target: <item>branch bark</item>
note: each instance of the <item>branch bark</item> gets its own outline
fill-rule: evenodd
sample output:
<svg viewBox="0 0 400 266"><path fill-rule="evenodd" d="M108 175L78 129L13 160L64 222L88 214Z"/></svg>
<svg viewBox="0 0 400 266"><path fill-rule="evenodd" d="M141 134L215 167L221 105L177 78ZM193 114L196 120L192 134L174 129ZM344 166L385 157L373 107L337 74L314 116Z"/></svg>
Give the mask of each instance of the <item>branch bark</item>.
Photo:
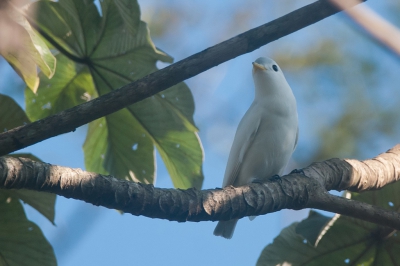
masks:
<svg viewBox="0 0 400 266"><path fill-rule="evenodd" d="M7 189L28 189L53 193L66 197L85 201L94 205L120 210L132 214L181 222L190 221L208 221L225 220L247 216L266 214L284 209L318 208L322 210L331 211L387 226L396 229L400 229L400 214L364 203L331 195L328 190L346 190L359 191L377 189L400 179L400 144L390 150L370 160L363 161L332 159L322 162L314 163L303 169L304 174L290 174L274 181L268 181L262 184L256 183L236 188L228 187L221 189L198 190L192 189L185 190L156 188L152 185L148 185L117 179L111 176L106 176L77 169L52 165L23 158L0 157L0 188ZM380 182L370 182L376 179Z"/></svg>
<svg viewBox="0 0 400 266"><path fill-rule="evenodd" d="M339 12L340 11L326 0L320 0L263 25L200 52L136 81L86 103L77 106L27 125L16 128L0 134L0 156L26 147L58 135L73 131L78 127L104 116L110 114L162 91L174 85L220 64L243 54L251 52L260 47Z"/></svg>

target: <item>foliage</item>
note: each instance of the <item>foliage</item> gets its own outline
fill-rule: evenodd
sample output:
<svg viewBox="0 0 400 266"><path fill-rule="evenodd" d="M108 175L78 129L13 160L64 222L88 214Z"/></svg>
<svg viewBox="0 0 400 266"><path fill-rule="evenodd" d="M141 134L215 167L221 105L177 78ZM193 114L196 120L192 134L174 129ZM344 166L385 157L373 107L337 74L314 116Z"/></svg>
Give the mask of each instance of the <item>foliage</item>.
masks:
<svg viewBox="0 0 400 266"><path fill-rule="evenodd" d="M327 217L314 211L310 211L309 217L299 223L297 222L284 229L274 241L263 250L256 265L283 265L288 262L291 265L340 265L344 264L357 265L396 265L400 258L400 253L396 251L400 249L399 242L396 230L345 216L336 215L332 218ZM400 204L400 197L398 192L400 188L399 182L386 186L381 191L370 191L362 193L347 193L349 197L357 201L361 201L393 211L398 211Z"/></svg>
<svg viewBox="0 0 400 266"><path fill-rule="evenodd" d="M43 235L39 227L35 224L27 220L22 206L18 199L12 196L7 195L1 191L0 196L0 265L21 266L25 265L29 266L40 265L56 265L56 259L52 248Z"/></svg>
<svg viewBox="0 0 400 266"><path fill-rule="evenodd" d="M54 210L56 195L43 192L32 191L23 189L17 190L8 190L0 189L0 258L0 265L56 265L55 256L52 248L43 235L39 227L27 219L24 213L20 200L30 205L43 215L54 224L54 218L55 214ZM26 116L24 111L9 96L0 95L0 128L5 130L13 128L30 122ZM13 154L14 157L24 157L36 160L40 159L30 154L19 154Z"/></svg>
<svg viewBox="0 0 400 266"><path fill-rule="evenodd" d="M108 0L100 1L101 6L96 6L92 1L62 0L57 2L41 1L30 7L28 21L16 7L0 9L0 23L7 26L16 35L19 45L6 45L0 31L0 52L26 83L26 108L29 119L36 120L102 95L157 70L156 61L172 62L172 58L153 44L146 24L140 20L140 10L136 1L125 0L115 1ZM341 94L339 104L333 108L334 118L332 123L327 110L316 115L308 112L303 122L311 117L313 130L317 135L306 136L301 132L302 143L307 136L313 142L302 145L312 147L311 152L297 152L296 160L300 165L334 156L343 157L356 157L365 156L365 148L378 144L373 139L378 135L388 138L396 137L398 117L387 105L377 104L379 93L370 88L378 87L376 58L359 58L355 52L342 49L346 45L320 36L321 42L293 54L280 46L273 56L285 70L295 76L307 105L315 112L315 103L322 105ZM174 184L177 188L201 187L203 178L201 166L203 154L193 119L194 106L192 96L187 86L181 83L166 91L113 114L90 123L84 147L86 170L112 174L119 178L150 183L155 181L155 146L166 165ZM294 264L362 264L367 265L374 261L381 265L388 265L397 260L397 236L394 232L378 226L341 216L331 218L311 211L308 219L284 229L271 245L266 247L258 261L258 265L275 265L285 261ZM0 190L2 211L0 219L1 236L6 242L0 240L0 251L24 246L24 251L16 262L20 265L36 256L41 265L54 265L55 261L52 249L36 226L26 219L21 208L20 200L32 206L54 224L55 195L23 190L16 191ZM183 16L185 11L174 9L172 5L159 3L154 27L160 35L177 29L167 22L173 20L175 26L187 22L192 26L202 19L202 15L191 14ZM0 130L7 130L30 122L23 111L12 99L0 95ZM223 33L216 30L219 40L233 36L253 25L254 12L260 12L255 3L246 3L242 10L233 15L235 19ZM365 201L397 211L399 204L395 190L396 185L392 185L381 192L353 193L352 198ZM0 254L11 265L11 252ZM316 86L317 82L335 87L335 89ZM35 158L30 154L14 154L13 156ZM26 244L5 246L5 242ZM32 239L39 245L32 245ZM350 46L359 47L355 42ZM347 38L351 43L355 38ZM26 235L26 230L34 232Z"/></svg>
<svg viewBox="0 0 400 266"><path fill-rule="evenodd" d="M56 60L42 39L34 30L26 19L16 7L4 0L0 6L0 25L2 25L2 30L0 34L0 53L10 64L25 82L30 89L34 92L36 92L39 84L39 80L36 67L39 67L44 75L50 78L54 75ZM14 1L13 4L15 4L28 3L28 1Z"/></svg>
<svg viewBox="0 0 400 266"><path fill-rule="evenodd" d="M157 70L156 62L161 61L171 63L173 58L156 48L151 39L146 23L140 20L140 11L137 2L125 0L115 1L108 0L100 1L100 7L92 1L62 0L57 2L39 1L29 5L25 18L23 9L15 5L8 5L0 11L2 24L8 26L8 35L12 31L18 33L14 43L0 43L0 52L26 83L26 113L9 97L0 95L0 128L5 131L48 116L100 96ZM178 188L201 187L203 180L202 168L203 152L193 119L194 103L190 89L183 83L179 83L164 92L110 115L99 119L90 123L84 147L86 170L113 175L118 178L147 183L155 183L155 146L160 154L169 172L174 185ZM18 199L30 205L54 223L54 213L55 195L24 190L1 190L0 195L3 199L4 211L19 221L16 228L11 230L10 219L0 219L3 238L8 241L27 243L26 256L17 250L22 249L16 245L8 247L9 253L1 253L5 264L14 265L12 261L28 263L35 259L41 265L52 265L56 263L52 249L38 227L27 220L18 204ZM36 241L41 244L36 246L37 258L33 256L29 241ZM15 157L26 157L36 160L40 160L31 154L11 154ZM22 227L28 227L31 232L30 236L21 234ZM37 66L41 71L37 75ZM14 214L17 207L18 215Z"/></svg>
<svg viewBox="0 0 400 266"><path fill-rule="evenodd" d="M157 60L171 63L173 59L155 47L150 38L146 23L140 20L140 12L137 4L129 4L131 1L100 1L102 15L92 1L80 1L65 0L57 2L41 1L33 4L29 9L45 15L35 16L32 22L46 38L60 53L56 55L58 65L56 74L49 80L43 75L39 75L41 83L36 94L26 89L27 114L33 121L42 118L109 92L157 70L155 64ZM203 177L201 167L203 155L193 118L194 106L192 95L185 84L180 83L161 93L118 112L99 119L89 124L89 129L84 147L86 170L113 175L118 178L147 183L155 183L155 145L166 165L175 186L179 188L201 187Z"/></svg>

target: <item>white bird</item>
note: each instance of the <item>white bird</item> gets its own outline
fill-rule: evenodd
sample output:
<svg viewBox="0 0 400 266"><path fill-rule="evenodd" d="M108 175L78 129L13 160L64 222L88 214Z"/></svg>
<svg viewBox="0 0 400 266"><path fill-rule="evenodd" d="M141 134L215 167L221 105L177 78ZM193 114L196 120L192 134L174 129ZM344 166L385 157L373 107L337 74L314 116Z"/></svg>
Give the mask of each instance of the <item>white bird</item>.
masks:
<svg viewBox="0 0 400 266"><path fill-rule="evenodd" d="M223 187L232 185L236 187L248 184L256 180L266 180L276 175L281 176L297 144L298 136L298 117L295 97L280 68L272 59L260 57L253 64L253 69L252 73L255 86L255 98L252 104L240 122L236 132L226 168L223 183ZM214 235L223 237L228 239L232 238L233 233L238 219L233 219L228 221L219 221L214 231Z"/></svg>

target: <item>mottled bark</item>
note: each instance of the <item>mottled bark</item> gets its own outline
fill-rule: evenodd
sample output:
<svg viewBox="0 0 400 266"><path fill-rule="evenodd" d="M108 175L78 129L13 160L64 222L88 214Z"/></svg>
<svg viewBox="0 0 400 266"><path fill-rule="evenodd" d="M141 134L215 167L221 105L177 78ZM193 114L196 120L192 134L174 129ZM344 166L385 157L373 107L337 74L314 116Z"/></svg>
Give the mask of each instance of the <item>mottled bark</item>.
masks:
<svg viewBox="0 0 400 266"><path fill-rule="evenodd" d="M77 169L51 165L22 158L0 157L0 188L9 189L19 189L23 188L54 193L66 197L85 201L92 204L120 210L131 214L182 222L188 221L227 220L233 218L241 218L245 216L266 214L284 209L291 209L314 208L336 212L394 228L400 230L400 214L396 212L391 212L368 204L330 195L327 190L342 190L346 189L354 191L377 189L394 182L400 178L400 144L390 150L370 160L363 161L332 159L322 162L314 163L303 169L305 175L296 173L277 179L260 184L256 183L236 188L232 187L221 189L198 190L192 189L185 190L156 188L152 185L148 185L117 179L111 176L106 176Z"/></svg>

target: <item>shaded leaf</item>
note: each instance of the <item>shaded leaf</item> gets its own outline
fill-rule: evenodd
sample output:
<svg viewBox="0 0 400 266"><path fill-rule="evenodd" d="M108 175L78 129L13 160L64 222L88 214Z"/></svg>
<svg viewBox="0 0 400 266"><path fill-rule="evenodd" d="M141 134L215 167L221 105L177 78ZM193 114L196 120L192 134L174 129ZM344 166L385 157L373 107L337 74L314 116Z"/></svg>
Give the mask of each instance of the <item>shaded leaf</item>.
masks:
<svg viewBox="0 0 400 266"><path fill-rule="evenodd" d="M137 1L125 0L120 0L118 1L114 1L114 3L125 25L132 35L136 34L136 31L140 22L140 10Z"/></svg>
<svg viewBox="0 0 400 266"><path fill-rule="evenodd" d="M90 99L107 93L157 70L155 63L159 60L172 63L172 58L156 48L151 41L147 25L139 19L140 12L136 1L101 1L101 17L92 1L62 0L58 2L39 1L33 5L39 13L47 15L37 17L37 24L58 44L61 53L57 55L58 65L57 72L51 81L45 81L43 76L37 95L26 90L27 112L30 118L35 120L63 110ZM84 146L86 170L102 173L108 173L120 178L154 184L155 163L154 146L157 148L166 165L175 186L181 188L195 187L200 188L203 180L201 165L203 158L202 149L193 120L194 104L192 94L185 84L181 83L157 95L144 100L123 110L90 123L87 137Z"/></svg>
<svg viewBox="0 0 400 266"><path fill-rule="evenodd" d="M24 203L28 204L34 208L44 216L54 225L55 213L55 208L56 194L53 194L45 192L41 192L32 190L21 189L17 190L12 189L8 190L4 190L4 192L9 194L12 197L21 199ZM17 158L21 157L24 158L28 158L35 161L42 162L39 158L29 153L18 153L14 154L7 155Z"/></svg>
<svg viewBox="0 0 400 266"><path fill-rule="evenodd" d="M51 193L41 192L31 190L23 189L15 190L10 189L2 191L11 197L21 199L24 203L28 204L34 208L44 216L54 225L55 211L55 205L56 195Z"/></svg>
<svg viewBox="0 0 400 266"><path fill-rule="evenodd" d="M11 97L4 95L0 94L0 130L2 131L6 131L13 128L24 125L24 124L29 123L30 123L30 121L23 110Z"/></svg>
<svg viewBox="0 0 400 266"><path fill-rule="evenodd" d="M325 229L327 224L331 221L332 221L332 219L312 210L311 210L307 219L302 220L296 227L295 230L296 233L299 234L304 237L307 241L308 242L315 246L316 246L319 240L321 235L321 231Z"/></svg>
<svg viewBox="0 0 400 266"><path fill-rule="evenodd" d="M400 258L400 243L396 231L390 228L384 227L358 219L337 215L331 219L320 214L317 215L313 214L300 223L295 223L284 229L272 244L268 245L262 252L256 265L283 265L283 263L288 263L292 265L342 265L346 264L355 265L396 265ZM363 193L352 193L353 200L363 201L372 204L394 211L398 211L400 204L400 197L398 194L400 187L400 183L395 183L385 187L381 190L377 191L370 191ZM316 237L319 241L316 248L306 238L299 234L297 234L299 225L303 225L300 229L302 233L306 232L312 239ZM311 226L306 231L304 225L309 225L316 224L314 235L311 231ZM321 224L330 219L327 225L321 230ZM318 237L314 236L318 233Z"/></svg>
<svg viewBox="0 0 400 266"><path fill-rule="evenodd" d="M44 192L39 192L22 189L20 190L4 190L4 193L6 193L10 196L21 199L26 203L30 205L38 211L48 219L54 224L55 208L55 203L56 195ZM11 98L7 96L0 94L0 129L6 130L14 128L30 122L25 113L19 105ZM14 154L8 155L14 157L22 157L27 158L38 161L42 161L34 155L25 153L26 154Z"/></svg>
<svg viewBox="0 0 400 266"><path fill-rule="evenodd" d="M45 238L39 227L31 221L27 220L21 204L18 200L3 193L4 192L0 190L0 265L21 266L26 265L32 266L36 265L40 266L53 265L57 265L57 264L54 252L51 246Z"/></svg>
<svg viewBox="0 0 400 266"><path fill-rule="evenodd" d="M364 251L369 249L370 246L365 236L369 232L355 225L339 219L331 229L329 230L316 248L311 244L307 242L305 238L295 232L295 228L299 223L295 223L283 230L278 237L274 239L273 243L267 246L262 252L256 265L284 265L285 262L289 265L344 265L346 261L353 263L356 258ZM387 264L377 264L380 265L389 265Z"/></svg>
<svg viewBox="0 0 400 266"><path fill-rule="evenodd" d="M361 193L351 192L351 198L355 200L360 201L366 202L373 205L379 206L388 210L395 211L400 211L400 194L398 193L400 190L400 183L397 182L386 186L379 190L373 191L366 191Z"/></svg>

